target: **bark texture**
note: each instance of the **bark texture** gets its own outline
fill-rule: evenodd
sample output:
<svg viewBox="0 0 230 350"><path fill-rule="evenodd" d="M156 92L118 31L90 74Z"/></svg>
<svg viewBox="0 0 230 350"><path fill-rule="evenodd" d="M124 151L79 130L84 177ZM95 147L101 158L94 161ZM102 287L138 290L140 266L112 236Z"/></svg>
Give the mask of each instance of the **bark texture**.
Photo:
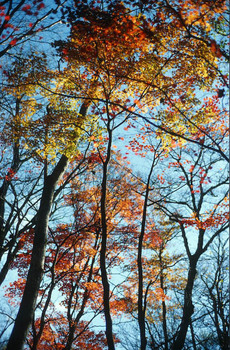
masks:
<svg viewBox="0 0 230 350"><path fill-rule="evenodd" d="M55 188L57 183L63 174L68 163L68 158L63 155L51 174L45 178L42 196L41 198L40 205L37 217L37 222L35 227L35 231L31 261L24 292L20 306L10 338L7 346L7 350L22 350L26 339L29 328L32 322L34 312L38 293L43 273L47 239L47 234L49 218L52 205Z"/></svg>

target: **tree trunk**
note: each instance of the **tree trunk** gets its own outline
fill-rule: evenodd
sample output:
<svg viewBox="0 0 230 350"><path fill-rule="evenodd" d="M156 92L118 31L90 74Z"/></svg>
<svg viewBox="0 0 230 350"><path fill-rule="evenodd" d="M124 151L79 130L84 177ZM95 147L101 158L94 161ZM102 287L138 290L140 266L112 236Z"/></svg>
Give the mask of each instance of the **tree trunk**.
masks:
<svg viewBox="0 0 230 350"><path fill-rule="evenodd" d="M192 303L192 294L194 282L196 275L196 267L198 259L199 258L193 256L190 259L189 271L188 276L187 284L185 289L184 298L183 314L181 323L180 328L178 332L178 334L172 346L172 350L181 350L183 349L186 336L191 320L191 317L194 311L194 307Z"/></svg>
<svg viewBox="0 0 230 350"><path fill-rule="evenodd" d="M102 281L103 289L103 297L104 311L106 326L106 334L108 349L111 350L115 350L113 335L111 314L110 313L110 288L107 274L106 265L106 260L107 238L107 231L106 208L106 203L107 181L107 171L108 165L110 158L111 153L112 135L112 131L110 130L108 125L109 140L107 150L107 155L106 159L103 164L103 175L101 191L101 213L102 235L100 255L100 265Z"/></svg>
<svg viewBox="0 0 230 350"><path fill-rule="evenodd" d="M164 300L162 302L162 313L163 321L162 319L163 325L164 340L165 344L164 343L165 349L163 350L168 350L168 340L167 323L167 319L166 314L167 316L166 304ZM164 291L164 274L163 276L164 270L164 263L162 260L162 256L163 248L164 247L160 248L159 256L160 268L160 286L163 291Z"/></svg>
<svg viewBox="0 0 230 350"><path fill-rule="evenodd" d="M0 189L0 260L5 252L4 247L4 242L7 231L4 225L5 204L7 192L10 185L10 180L7 180L7 177L10 178L10 173L8 170L8 172L5 179L4 178L3 183ZM21 163L19 155L19 147L16 141L13 147L13 160L11 165L11 169L15 172L17 172L19 168Z"/></svg>
<svg viewBox="0 0 230 350"><path fill-rule="evenodd" d="M141 350L145 350L147 345L147 342L145 328L145 311L143 305L143 277L142 258L142 254L143 234L141 234L139 238L138 251L138 321L140 332Z"/></svg>
<svg viewBox="0 0 230 350"><path fill-rule="evenodd" d="M142 256L143 240L144 238L146 221L147 213L147 206L149 194L149 188L152 172L154 167L155 159L154 157L148 177L147 183L146 185L145 198L143 208L141 230L138 243L138 254L137 258L138 274L138 321L140 332L141 350L145 350L147 345L146 331L145 326L145 321L146 299L148 298L143 298L143 277ZM143 299L145 300L144 305L143 304Z"/></svg>
<svg viewBox="0 0 230 350"><path fill-rule="evenodd" d="M52 205L55 187L57 183L63 174L68 163L68 158L63 155L50 176L47 176L44 182L44 186L37 218L37 223L35 227L35 232L31 262L23 295L18 314L16 318L13 330L8 343L7 350L22 350L30 326L32 322L33 315L35 310L36 302L43 273L47 238L47 234L49 218Z"/></svg>
<svg viewBox="0 0 230 350"><path fill-rule="evenodd" d="M68 336L67 342L65 347L64 350L71 350L72 348L73 343L74 339L74 334L76 329L76 325L74 323L71 327L70 325Z"/></svg>
<svg viewBox="0 0 230 350"><path fill-rule="evenodd" d="M190 320L190 326L191 334L192 338L193 350L197 350L196 343L195 335L193 327L192 320Z"/></svg>

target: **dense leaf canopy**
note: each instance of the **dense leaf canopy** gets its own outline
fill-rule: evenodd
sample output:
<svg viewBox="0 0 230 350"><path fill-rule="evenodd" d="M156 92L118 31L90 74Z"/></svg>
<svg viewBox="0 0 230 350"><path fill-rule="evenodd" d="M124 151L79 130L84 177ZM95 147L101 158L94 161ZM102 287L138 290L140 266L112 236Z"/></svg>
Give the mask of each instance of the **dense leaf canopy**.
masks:
<svg viewBox="0 0 230 350"><path fill-rule="evenodd" d="M206 349L227 350L228 343L227 242L227 230L229 223L228 196L228 151L229 141L228 106L229 82L228 71L229 51L228 42L229 6L224 0L173 0L123 1L63 0L41 1L11 0L0 3L0 48L1 104L0 149L1 155L0 178L0 281L2 288L0 347L10 350L32 349L159 350Z"/></svg>

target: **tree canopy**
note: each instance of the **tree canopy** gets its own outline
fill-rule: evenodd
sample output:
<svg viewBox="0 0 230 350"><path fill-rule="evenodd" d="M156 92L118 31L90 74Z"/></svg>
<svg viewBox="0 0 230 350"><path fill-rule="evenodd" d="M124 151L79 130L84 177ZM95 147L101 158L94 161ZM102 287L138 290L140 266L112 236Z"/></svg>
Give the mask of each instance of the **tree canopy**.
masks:
<svg viewBox="0 0 230 350"><path fill-rule="evenodd" d="M228 114L229 78L228 73L229 51L229 4L222 0L170 0L126 1L61 0L43 1L9 0L0 3L0 40L1 110L0 149L1 155L0 178L0 281L2 288L0 346L6 350L25 349L88 349L195 350L216 349L227 350L229 341L227 250L229 220L228 195L229 129Z"/></svg>

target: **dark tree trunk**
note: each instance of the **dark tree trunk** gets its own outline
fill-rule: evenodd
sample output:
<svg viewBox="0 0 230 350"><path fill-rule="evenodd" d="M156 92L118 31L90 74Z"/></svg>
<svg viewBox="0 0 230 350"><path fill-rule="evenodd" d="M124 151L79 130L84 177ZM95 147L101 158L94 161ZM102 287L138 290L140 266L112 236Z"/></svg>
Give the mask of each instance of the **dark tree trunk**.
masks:
<svg viewBox="0 0 230 350"><path fill-rule="evenodd" d="M106 260L107 238L107 231L106 208L106 203L107 181L107 172L108 164L110 160L112 139L112 131L110 130L108 125L109 140L107 150L107 155L106 159L103 164L103 175L101 191L101 214L102 234L100 256L100 265L102 281L103 289L103 301L104 311L106 326L106 334L108 349L111 350L115 350L113 335L111 314L110 313L110 288L107 274L106 265Z"/></svg>
<svg viewBox="0 0 230 350"><path fill-rule="evenodd" d="M74 323L71 327L70 325L68 336L67 342L65 347L64 350L70 350L72 349L72 345L74 340L74 336L76 328L75 324Z"/></svg>
<svg viewBox="0 0 230 350"><path fill-rule="evenodd" d="M147 345L146 333L145 326L145 311L143 305L143 278L142 257L142 252L143 238L144 234L141 234L139 238L138 251L138 301L138 321L140 332L141 350L145 350Z"/></svg>
<svg viewBox="0 0 230 350"><path fill-rule="evenodd" d="M6 177L3 182L2 186L0 188L0 259L5 252L4 247L3 248L5 236L7 233L7 231L4 225L5 204L7 191L10 185L10 180L7 180L7 177L10 178L10 173L8 172ZM11 165L11 169L15 172L17 172L19 168L21 163L19 155L19 148L17 142L15 142L13 149L13 160Z"/></svg>
<svg viewBox="0 0 230 350"><path fill-rule="evenodd" d="M149 188L152 172L154 167L155 159L156 158L154 158L148 177L147 183L146 185L145 198L143 208L141 230L138 243L138 254L137 258L138 274L138 321L140 332L141 350L145 350L147 345L146 331L145 326L145 317L146 306L147 294L145 298L144 299L143 282L143 277L142 256L143 240L144 238L146 221L147 213L147 208L149 193Z"/></svg>
<svg viewBox="0 0 230 350"><path fill-rule="evenodd" d="M196 267L198 259L198 258L194 256L190 258L190 262L188 276L187 284L185 289L184 298L183 314L181 324L176 338L172 346L172 350L181 350L183 349L186 336L191 320L191 317L194 311L194 307L192 303L192 294L194 282L196 275Z"/></svg>
<svg viewBox="0 0 230 350"><path fill-rule="evenodd" d="M33 344L31 348L31 350L36 350L43 332L45 325L45 318L46 312L50 303L53 291L55 287L54 269L55 265L53 265L52 272L52 280L50 288L48 292L47 298L45 302L45 305L42 311L41 317L39 330L37 334L36 333L36 329L34 325L34 331Z"/></svg>
<svg viewBox="0 0 230 350"><path fill-rule="evenodd" d="M32 322L36 304L37 297L41 281L43 276L47 237L48 224L53 201L55 188L65 171L68 164L68 158L63 154L55 167L51 175L45 177L43 190L40 205L36 219L35 231L31 261L26 283L21 303L9 341L7 346L7 350L23 350L23 346L25 342L29 328ZM89 104L84 104L83 102L79 113L84 117L86 115Z"/></svg>
<svg viewBox="0 0 230 350"><path fill-rule="evenodd" d="M7 350L22 350L30 326L32 322L34 312L38 293L43 274L46 246L48 225L50 213L53 201L55 187L65 170L69 160L63 155L51 175L45 178L43 191L40 203L40 206L37 217L37 222L35 228L35 232L31 262L28 274L25 288L19 310L18 314L16 318L13 330L8 343Z"/></svg>
<svg viewBox="0 0 230 350"><path fill-rule="evenodd" d="M165 345L164 343L165 349L163 350L168 350L168 340L167 323L167 313L166 304L164 300L162 301L162 305L163 327L164 339ZM164 263L162 260L162 254L163 248L161 248L159 253L160 271L160 286L164 292L164 274L163 276L164 270Z"/></svg>
<svg viewBox="0 0 230 350"><path fill-rule="evenodd" d="M192 320L190 320L190 326L191 334L192 338L193 350L197 350L196 343L195 335L193 327Z"/></svg>
<svg viewBox="0 0 230 350"><path fill-rule="evenodd" d="M68 310L69 332L66 344L64 350L71 350L72 348L73 343L76 338L75 333L77 326L84 313L84 312L90 293L87 287L84 292L83 298L82 302L81 307L76 317L73 322L71 311L71 302L69 302L68 309ZM96 252L92 260L89 273L87 280L88 283L91 282L93 274L93 269L96 257ZM96 249L98 245L98 243L100 228L97 234L94 246L94 249ZM87 270L86 269L89 264L90 259L88 259L83 270ZM73 297L73 292L72 295ZM72 301L72 296L71 299Z"/></svg>

